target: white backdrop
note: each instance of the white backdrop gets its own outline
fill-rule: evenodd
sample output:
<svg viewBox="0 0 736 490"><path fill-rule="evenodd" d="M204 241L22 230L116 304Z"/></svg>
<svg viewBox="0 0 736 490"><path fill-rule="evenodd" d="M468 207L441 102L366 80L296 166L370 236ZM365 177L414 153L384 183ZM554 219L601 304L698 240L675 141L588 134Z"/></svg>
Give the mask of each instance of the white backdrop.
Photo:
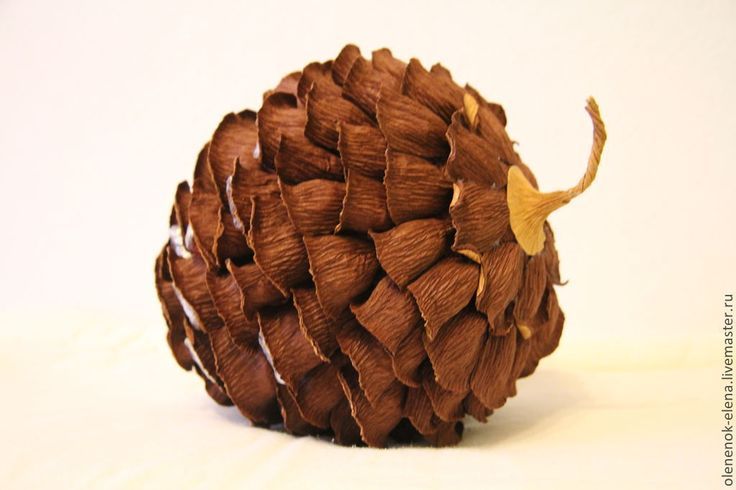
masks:
<svg viewBox="0 0 736 490"><path fill-rule="evenodd" d="M57 2L0 0L0 272L0 379L6 393L0 419L0 480L13 487L131 487L183 484L191 487L337 486L341 483L435 487L473 482L503 488L577 487L582 484L650 488L655 484L688 487L717 484L722 459L719 432L722 295L736 288L734 257L736 86L736 4L730 1L488 2L313 2L79 1ZM178 370L166 351L163 322L153 286L153 259L167 235L167 220L176 183L191 176L196 155L225 112L258 107L262 92L309 61L333 58L347 41L367 52L386 46L399 58L418 57L426 67L440 60L460 82L468 82L507 109L509 133L545 191L575 184L586 163L592 129L583 108L588 94L597 98L610 135L597 181L586 194L552 218L567 285L558 292L568 319L560 348L485 427L471 425L460 449L350 450L246 427L232 411L212 406L195 378Z"/></svg>

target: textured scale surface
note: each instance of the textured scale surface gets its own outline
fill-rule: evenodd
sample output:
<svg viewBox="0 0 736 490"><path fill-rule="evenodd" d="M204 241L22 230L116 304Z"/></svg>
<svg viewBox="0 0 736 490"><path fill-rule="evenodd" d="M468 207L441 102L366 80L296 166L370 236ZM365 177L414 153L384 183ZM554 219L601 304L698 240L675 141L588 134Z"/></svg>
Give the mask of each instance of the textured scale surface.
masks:
<svg viewBox="0 0 736 490"><path fill-rule="evenodd" d="M482 422L516 393L516 380L533 372L540 359L557 348L564 321L554 290L560 279L552 230L545 224L547 239L541 254L526 256L510 230L505 188L508 169L516 164L534 186L532 172L522 162L505 131L506 116L501 106L484 100L471 86L460 87L440 64L426 70L417 59L404 64L384 48L365 59L356 46L346 45L334 61L312 63L283 79L275 89L266 93L260 110L226 115L198 156L191 188L186 181L178 185L170 221L170 238L155 262L156 286L168 328L167 340L180 367L197 372L216 403L235 405L254 425L282 429L295 435L321 435L345 445L425 442L439 446L458 444L466 414ZM466 115L462 100L469 93L478 103L477 114Z"/></svg>

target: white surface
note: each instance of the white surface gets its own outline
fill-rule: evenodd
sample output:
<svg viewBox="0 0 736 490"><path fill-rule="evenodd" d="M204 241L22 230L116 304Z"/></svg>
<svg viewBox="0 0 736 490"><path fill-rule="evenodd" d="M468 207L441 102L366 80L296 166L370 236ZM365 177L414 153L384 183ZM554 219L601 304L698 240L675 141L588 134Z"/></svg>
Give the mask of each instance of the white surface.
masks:
<svg viewBox="0 0 736 490"><path fill-rule="evenodd" d="M0 1L0 222L0 382L5 392L0 416L0 481L4 488L276 487L391 486L441 488L471 483L494 488L663 487L688 488L716 487L721 463L719 362L722 293L734 290L734 256L736 69L734 62L736 6L733 2L363 2L234 2L208 6L199 2L50 2ZM460 82L468 82L507 108L509 132L545 190L570 186L584 169L591 129L583 110L585 96L595 95L610 133L598 180L586 195L553 218L566 286L558 295L568 318L561 348L520 389L520 394L481 428L471 424L459 449L352 450L246 427L233 411L214 406L195 377L178 370L166 351L164 328L152 282L153 258L167 235L167 219L176 183L191 175L197 151L227 111L258 107L261 93L285 74L313 60L334 57L345 42L356 42L365 52L387 45L404 60L416 55L426 66L440 60Z"/></svg>
<svg viewBox="0 0 736 490"><path fill-rule="evenodd" d="M489 419L489 424L468 423L461 446L454 448L349 449L310 438L300 438L248 426L236 409L216 406L203 392L201 380L180 371L169 358L167 350L153 324L142 334L124 329L130 324L102 324L92 318L64 319L68 330L39 335L39 328L26 332L0 348L2 359L0 381L6 394L15 401L4 408L2 427L3 441L12 441L3 456L0 480L14 488L234 488L598 488L697 488L718 476L716 398L705 404L700 392L716 389L717 377L708 369L585 370L548 359L534 376L519 382L519 394Z"/></svg>

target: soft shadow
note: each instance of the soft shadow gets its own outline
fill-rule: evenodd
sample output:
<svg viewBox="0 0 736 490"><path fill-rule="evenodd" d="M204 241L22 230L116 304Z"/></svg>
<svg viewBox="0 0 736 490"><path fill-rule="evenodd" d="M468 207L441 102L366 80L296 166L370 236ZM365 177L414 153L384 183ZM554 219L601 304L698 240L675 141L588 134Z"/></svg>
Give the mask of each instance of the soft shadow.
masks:
<svg viewBox="0 0 736 490"><path fill-rule="evenodd" d="M489 417L485 425L468 416L464 419L465 427L462 440L456 448L460 449L465 448L490 447L506 441L523 439L537 433L566 413L572 413L574 408L582 404L590 396L583 388L583 384L575 373L540 366L530 377L517 381L517 395L507 400L506 404ZM254 426L234 406L223 407L206 398L207 410L230 423L248 430L263 430L293 438L279 426L269 428ZM416 449L431 448L427 445L420 443L395 445L391 443L390 448L412 447ZM331 438L326 436L310 436L311 441L322 443L332 447Z"/></svg>
<svg viewBox="0 0 736 490"><path fill-rule="evenodd" d="M466 426L460 447L488 447L506 441L525 438L551 424L557 418L581 404L589 397L577 375L568 371L540 368L528 378L523 378L517 382L517 395L507 401L505 405L496 411L489 418L487 424L479 423L473 419L466 418Z"/></svg>
<svg viewBox="0 0 736 490"><path fill-rule="evenodd" d="M207 399L209 410L215 413L216 416L240 427L244 428L249 431L267 431L268 435L278 434L291 441L299 439L307 436L294 436L286 432L282 424L276 424L268 427L253 425L246 417L241 414L235 406L222 406L215 403L211 403L211 400ZM331 436L318 434L307 437L310 441L321 442L333 446L332 440Z"/></svg>
<svg viewBox="0 0 736 490"><path fill-rule="evenodd" d="M210 407L218 417L225 419L230 423L232 423L242 427L255 428L255 426L245 417L241 414L235 406L223 406L216 404L210 403ZM212 402L208 398L207 402Z"/></svg>

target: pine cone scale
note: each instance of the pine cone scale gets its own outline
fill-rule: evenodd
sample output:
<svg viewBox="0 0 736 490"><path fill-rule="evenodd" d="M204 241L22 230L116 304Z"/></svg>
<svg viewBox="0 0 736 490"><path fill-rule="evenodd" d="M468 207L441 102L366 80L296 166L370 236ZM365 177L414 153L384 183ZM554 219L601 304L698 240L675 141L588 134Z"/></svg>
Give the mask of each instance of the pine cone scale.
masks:
<svg viewBox="0 0 736 490"><path fill-rule="evenodd" d="M386 206L394 223L399 224L409 221L442 215L446 212L451 201L452 191L452 184L445 176L441 168L422 158L407 154L398 153L389 149L386 153L387 166L384 181L386 192Z"/></svg>
<svg viewBox="0 0 736 490"><path fill-rule="evenodd" d="M437 161L445 161L449 152L449 147L445 137L447 127L442 119L425 106L406 96L383 90L377 104L377 118L379 127L386 139L388 148L393 151L410 154L415 156Z"/></svg>
<svg viewBox="0 0 736 490"><path fill-rule="evenodd" d="M276 387L269 364L262 352L245 344L237 344L231 338L227 329L221 328L209 334L212 341L212 348L217 360L217 374L222 379L227 394L243 415L257 425L269 425L279 422L279 412L276 397Z"/></svg>

